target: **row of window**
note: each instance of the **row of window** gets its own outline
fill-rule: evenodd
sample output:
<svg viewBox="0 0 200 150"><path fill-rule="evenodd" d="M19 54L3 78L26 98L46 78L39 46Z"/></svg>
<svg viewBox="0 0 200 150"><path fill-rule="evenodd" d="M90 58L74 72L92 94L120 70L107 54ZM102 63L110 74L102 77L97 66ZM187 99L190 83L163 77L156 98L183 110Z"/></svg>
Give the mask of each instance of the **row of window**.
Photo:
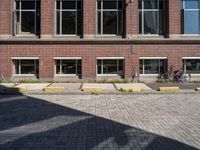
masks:
<svg viewBox="0 0 200 150"><path fill-rule="evenodd" d="M123 77L124 73L124 59L97 59L97 75L117 75ZM56 59L55 62L55 74L59 76L60 75L75 75L80 76L82 73L82 60L80 59ZM167 59L163 58L161 59L140 59L140 74L161 74L167 72ZM38 76L39 74L39 60L37 59L33 60L25 59L14 59L13 62L15 70L14 73L16 75L34 75ZM196 74L200 74L200 59L183 59L183 63L184 71L187 73Z"/></svg>
<svg viewBox="0 0 200 150"><path fill-rule="evenodd" d="M123 0L97 0L96 5L96 19L97 35L123 35L124 31L124 11L126 6ZM83 26L83 14L82 0L55 0L55 10L56 30L55 28L56 35L81 35ZM14 17L14 35L40 35L40 0L15 0ZM164 35L164 24L165 0L139 0L138 6L139 14L139 34L146 35ZM182 10L181 8L182 16L182 34L200 34L200 0L182 0Z"/></svg>

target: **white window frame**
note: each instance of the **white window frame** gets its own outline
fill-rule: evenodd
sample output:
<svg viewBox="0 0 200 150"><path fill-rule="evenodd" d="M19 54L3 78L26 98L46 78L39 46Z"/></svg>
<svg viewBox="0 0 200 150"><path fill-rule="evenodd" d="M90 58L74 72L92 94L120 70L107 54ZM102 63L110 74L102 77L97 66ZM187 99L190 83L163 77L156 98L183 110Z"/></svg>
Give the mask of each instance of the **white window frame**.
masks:
<svg viewBox="0 0 200 150"><path fill-rule="evenodd" d="M37 21L40 21L38 20L37 19L37 10L38 12L37 7L37 2L40 0L30 0L28 1L35 2L35 9L30 9L28 10L24 9L26 10L21 9L21 2L22 4L23 0L15 0L14 3L14 9L13 16L14 14L13 19L14 17L13 25L13 29L14 33L12 33L16 36L36 36L37 34ZM22 18L21 20L22 14L22 12L34 12L35 15L34 20L35 18L34 23L35 30L34 28L35 33L33 34L23 34L21 28L22 24L21 26L21 22ZM16 22L17 24L16 19L16 12L19 12L20 18L19 17L20 26L19 24L20 28L19 30L20 34L17 34L16 29ZM19 9L16 9L16 2L19 2Z"/></svg>
<svg viewBox="0 0 200 150"><path fill-rule="evenodd" d="M104 74L103 71L103 60L117 60L117 72L119 72L119 60L120 60L124 61L124 57L97 57L96 60L96 75L99 76L121 76L124 74L119 75L121 74ZM98 62L97 64L98 60L101 60L101 74L98 74ZM123 64L123 72L124 70L124 62Z"/></svg>
<svg viewBox="0 0 200 150"><path fill-rule="evenodd" d="M187 67L186 63L187 61L185 60L200 60L200 57L182 57L183 67L184 73L188 72L187 71ZM196 74L192 74L190 75L196 76L200 76L200 73Z"/></svg>
<svg viewBox="0 0 200 150"><path fill-rule="evenodd" d="M142 12L142 33L139 33L140 36L161 36L158 32L158 34L144 34L144 12L158 12L162 11L163 13L162 14L163 16L164 10L164 0L163 1L163 9L160 9L160 7L159 2L163 0L156 0L158 4L158 9L144 9L144 0L140 0L142 1L142 9L138 9L139 13ZM158 21L159 23L160 21L160 16L159 15L157 17ZM160 25L158 22L158 27L159 29L158 30L160 31ZM139 24L139 15L138 17L138 26ZM162 29L163 31L164 33L164 29ZM163 32L162 36L163 34L164 34Z"/></svg>
<svg viewBox="0 0 200 150"><path fill-rule="evenodd" d="M78 61L80 61L80 59L82 64L82 60L81 57L54 57L54 65L55 63L54 72L54 76L58 77L69 76L78 76L82 74L78 74L78 69L77 71L78 65ZM59 59L60 63L59 68L60 66L60 71L62 72L62 61L65 60L75 60L76 66L76 73L74 74L60 74L62 73L59 74L55 73L58 71L56 70L57 68L56 60L57 62ZM81 63L81 67L82 69L82 65Z"/></svg>
<svg viewBox="0 0 200 150"><path fill-rule="evenodd" d="M97 0L96 3L96 35L99 36L122 36L120 35L119 34L119 25L118 27L119 23L118 25L119 17L119 12L122 12L122 16L123 14L123 7L124 3L123 5L123 0L109 0L111 1L115 1L117 6L117 9L107 9L103 9L103 2L107 0ZM103 34L103 12L104 12L106 11L117 12L117 33L115 34ZM101 32L99 35L98 30L98 12L101 12ZM118 9L119 8L118 6L118 2L121 1L122 3L122 9ZM98 9L98 2L101 2L101 9Z"/></svg>
<svg viewBox="0 0 200 150"><path fill-rule="evenodd" d="M182 12L183 14L180 15L184 16L184 11L185 12L190 11L188 12L195 11L199 12L199 33L197 34L188 34L184 33L184 28L183 30L184 25L184 21L182 21L182 28L183 32L182 30L182 36L200 36L200 0L199 3L199 9L189 9L185 8L185 0L182 0Z"/></svg>
<svg viewBox="0 0 200 150"><path fill-rule="evenodd" d="M69 37L73 36L71 37L76 36L80 36L77 32L78 32L78 28L77 23L78 25L77 17L78 19L77 15L78 17L78 11L81 11L82 14L83 4L82 0L72 0L70 1L75 1L76 3L76 9L62 9L62 2L64 1L68 1L66 0L55 0L55 32L54 30L55 36L69 36ZM62 13L63 11L70 12L76 12L76 20L75 18L76 22L76 32L75 34L63 34L62 31ZM59 15L60 19L60 23L59 21L60 27L59 27L60 29L60 33L57 33L57 12L60 12L60 17ZM80 1L81 1L81 10L78 9L77 6L78 5L77 2ZM57 9L57 1L60 1L60 9ZM83 25L82 22L81 24Z"/></svg>
<svg viewBox="0 0 200 150"><path fill-rule="evenodd" d="M14 68L13 66L13 76L37 76L36 69L37 71L37 62L39 58L37 57L12 57L12 59L11 57L12 61L19 61L19 66L16 66L16 64L13 64ZM21 74L21 61L23 60L33 60L34 62L34 74ZM19 73L20 74L16 74L16 69L18 69Z"/></svg>
<svg viewBox="0 0 200 150"><path fill-rule="evenodd" d="M167 60L168 62L168 58L166 57L140 57L139 61L140 60L142 60L143 63L141 64L143 65L142 68L143 69L142 74L140 73L141 76L157 76L160 74L145 74L145 69L144 60L159 60L159 73L160 71L160 60Z"/></svg>

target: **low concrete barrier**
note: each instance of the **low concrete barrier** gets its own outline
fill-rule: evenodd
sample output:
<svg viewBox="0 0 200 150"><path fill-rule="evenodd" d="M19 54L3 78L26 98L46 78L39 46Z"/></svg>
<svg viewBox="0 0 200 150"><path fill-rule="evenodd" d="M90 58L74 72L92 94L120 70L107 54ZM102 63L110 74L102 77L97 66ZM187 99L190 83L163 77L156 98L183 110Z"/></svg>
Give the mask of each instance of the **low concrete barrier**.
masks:
<svg viewBox="0 0 200 150"><path fill-rule="evenodd" d="M10 87L5 89L5 92L10 93L23 93L27 92L27 87L25 86L21 86L19 87Z"/></svg>
<svg viewBox="0 0 200 150"><path fill-rule="evenodd" d="M180 91L180 88L178 87L160 87L159 90L161 92L176 92Z"/></svg>
<svg viewBox="0 0 200 150"><path fill-rule="evenodd" d="M196 91L199 91L200 93L200 87L198 87L197 86Z"/></svg>
<svg viewBox="0 0 200 150"><path fill-rule="evenodd" d="M54 93L60 92L64 92L65 90L65 88L63 87L46 87L42 90L44 90L44 92L56 92Z"/></svg>
<svg viewBox="0 0 200 150"><path fill-rule="evenodd" d="M102 93L103 91L103 89L101 88L84 88L81 90L85 92L96 93Z"/></svg>
<svg viewBox="0 0 200 150"><path fill-rule="evenodd" d="M142 89L138 87L135 87L131 88L121 88L120 91L125 92L141 92L142 90Z"/></svg>

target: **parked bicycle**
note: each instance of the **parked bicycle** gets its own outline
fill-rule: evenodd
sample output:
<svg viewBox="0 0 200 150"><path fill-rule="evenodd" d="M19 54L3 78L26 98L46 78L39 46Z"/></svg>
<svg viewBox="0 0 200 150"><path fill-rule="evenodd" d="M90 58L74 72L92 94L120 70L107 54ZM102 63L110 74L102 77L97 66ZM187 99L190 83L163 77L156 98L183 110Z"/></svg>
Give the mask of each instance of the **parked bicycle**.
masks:
<svg viewBox="0 0 200 150"><path fill-rule="evenodd" d="M182 67L179 69L175 69L175 66L171 66L169 71L165 73L159 75L158 79L161 80L163 80L169 82L179 82L177 83L184 82L190 82L191 78L191 74L189 73L185 73L183 68Z"/></svg>

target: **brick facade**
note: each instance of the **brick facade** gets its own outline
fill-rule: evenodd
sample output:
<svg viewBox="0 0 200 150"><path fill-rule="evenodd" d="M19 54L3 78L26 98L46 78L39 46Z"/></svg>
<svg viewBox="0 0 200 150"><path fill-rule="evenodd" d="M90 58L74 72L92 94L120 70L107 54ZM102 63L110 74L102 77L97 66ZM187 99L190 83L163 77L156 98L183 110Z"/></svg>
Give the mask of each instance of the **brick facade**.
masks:
<svg viewBox="0 0 200 150"><path fill-rule="evenodd" d="M5 77L12 78L13 72L13 66L11 57L39 57L39 75L40 79L54 79L54 57L82 57L82 80L91 80L96 79L96 57L124 57L125 64L124 67L125 78L131 79L133 67L135 68L137 74L139 75L139 57L167 57L168 61L168 69L171 65L182 66L182 57L200 57L200 37L183 37L181 34L180 0L173 1L171 0L166 1L165 28L165 35L162 37L143 37L139 36L138 9L138 1L136 0L131 1L127 0L125 2L124 30L125 30L123 37L104 37L106 38L96 36L96 1L92 0L83 0L83 36L79 37L57 37L54 35L55 27L55 4L54 0L41 0L41 35L38 37L29 38L12 36L12 8L13 0L0 0L0 71Z"/></svg>

